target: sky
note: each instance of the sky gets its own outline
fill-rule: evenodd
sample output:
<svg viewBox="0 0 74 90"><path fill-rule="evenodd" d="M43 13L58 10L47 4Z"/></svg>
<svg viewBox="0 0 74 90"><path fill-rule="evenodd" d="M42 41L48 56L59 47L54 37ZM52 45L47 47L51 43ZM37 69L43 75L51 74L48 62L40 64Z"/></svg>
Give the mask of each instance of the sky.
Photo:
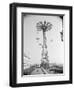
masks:
<svg viewBox="0 0 74 90"><path fill-rule="evenodd" d="M47 43L48 57L50 63L64 64L64 40L62 43L60 33L62 30L62 19L58 16L48 15L50 16L40 15L34 15L26 14L28 15L24 15L23 22L23 45L24 43L23 47L24 45L23 51L24 49L23 53L24 53L23 59L24 57L24 62L27 63L36 64L40 64L41 62L41 57L42 59L41 55L42 51L42 47L39 45L42 44L43 40L43 36L42 31L37 31L36 24L40 21L45 22L43 21L50 22L52 25L52 29L46 32L47 41L46 45ZM37 38L41 38L39 40L35 39Z"/></svg>

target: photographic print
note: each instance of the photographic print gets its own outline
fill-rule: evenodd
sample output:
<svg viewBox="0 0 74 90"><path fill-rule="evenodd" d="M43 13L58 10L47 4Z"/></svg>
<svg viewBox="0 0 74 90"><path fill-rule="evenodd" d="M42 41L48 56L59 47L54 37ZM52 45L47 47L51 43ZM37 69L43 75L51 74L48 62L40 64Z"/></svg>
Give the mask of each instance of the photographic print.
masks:
<svg viewBox="0 0 74 90"><path fill-rule="evenodd" d="M48 14L50 15L41 15L31 14L27 14L23 13L22 15L22 19L23 33L23 62L22 66L23 70L22 74L25 75L33 75L50 74L64 74L64 38L63 34L64 30L63 20L64 16L60 15Z"/></svg>
<svg viewBox="0 0 74 90"><path fill-rule="evenodd" d="M32 4L13 3L11 4L10 5L10 86L13 87L35 86L46 85L67 84L71 84L72 82L72 6L64 6L50 5Z"/></svg>

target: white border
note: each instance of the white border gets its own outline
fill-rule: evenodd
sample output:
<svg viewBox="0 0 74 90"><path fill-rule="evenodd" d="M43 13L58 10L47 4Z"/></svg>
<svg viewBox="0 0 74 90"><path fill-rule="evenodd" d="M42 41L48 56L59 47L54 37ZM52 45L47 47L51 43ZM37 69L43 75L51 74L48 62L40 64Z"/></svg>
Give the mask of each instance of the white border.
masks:
<svg viewBox="0 0 74 90"><path fill-rule="evenodd" d="M45 82L49 81L47 82L51 81L49 82L54 81L62 81L69 80L69 10L59 10L49 9L45 9L37 8L39 9L35 8L28 8L24 7L26 8L20 7L18 7L17 10L17 83L24 83L39 82L43 82L47 81ZM21 77L21 69L22 71L21 66L21 62L22 64L21 59L22 55L21 54L21 34L22 36L21 31L21 27L22 29L21 22L21 13L23 12L26 13L24 12L29 13L43 13L47 14L45 13L52 14L65 14L64 23L65 27L64 25L65 32L65 36L64 34L65 38L64 36L65 40L65 66L64 64L65 68L64 66L65 71L64 69L65 75L51 76L53 75L44 77L43 76L41 77L42 76L34 77Z"/></svg>

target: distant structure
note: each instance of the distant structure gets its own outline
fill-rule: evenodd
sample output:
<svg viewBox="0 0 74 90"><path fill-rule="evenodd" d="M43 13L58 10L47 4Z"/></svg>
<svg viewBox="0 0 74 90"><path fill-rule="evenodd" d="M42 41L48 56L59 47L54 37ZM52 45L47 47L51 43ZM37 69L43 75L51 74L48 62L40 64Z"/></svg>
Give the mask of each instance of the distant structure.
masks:
<svg viewBox="0 0 74 90"><path fill-rule="evenodd" d="M64 41L63 38L63 31L64 27L63 26L63 16L60 16L60 17L62 20L62 31L60 32L61 38L62 43Z"/></svg>
<svg viewBox="0 0 74 90"><path fill-rule="evenodd" d="M49 66L48 54L46 40L47 42L46 33L46 32L50 30L52 28L52 24L49 22L44 21L44 22L41 21L36 24L37 30L38 31L42 31L43 35L43 40L42 51L42 55L41 53L42 57L41 62L41 66L45 68L45 69L50 67Z"/></svg>
<svg viewBox="0 0 74 90"><path fill-rule="evenodd" d="M60 32L61 36L61 40L63 43L63 30Z"/></svg>

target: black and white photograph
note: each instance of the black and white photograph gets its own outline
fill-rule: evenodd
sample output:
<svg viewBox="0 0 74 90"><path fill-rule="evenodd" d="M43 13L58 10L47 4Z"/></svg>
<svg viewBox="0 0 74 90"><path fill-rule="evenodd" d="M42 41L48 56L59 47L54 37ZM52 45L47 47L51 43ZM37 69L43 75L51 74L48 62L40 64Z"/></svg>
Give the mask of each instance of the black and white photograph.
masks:
<svg viewBox="0 0 74 90"><path fill-rule="evenodd" d="M22 13L22 25L23 29L22 27L23 33L23 59L22 68L23 72L22 70L22 75L33 75L50 74L64 74L64 28L63 21L64 15L56 15L52 14L44 15L32 14L28 14Z"/></svg>
<svg viewBox="0 0 74 90"><path fill-rule="evenodd" d="M71 84L72 82L72 7L70 6L65 6L51 5L33 4L12 3L11 5L10 3L10 86L14 87L33 86L47 85L62 84Z"/></svg>

